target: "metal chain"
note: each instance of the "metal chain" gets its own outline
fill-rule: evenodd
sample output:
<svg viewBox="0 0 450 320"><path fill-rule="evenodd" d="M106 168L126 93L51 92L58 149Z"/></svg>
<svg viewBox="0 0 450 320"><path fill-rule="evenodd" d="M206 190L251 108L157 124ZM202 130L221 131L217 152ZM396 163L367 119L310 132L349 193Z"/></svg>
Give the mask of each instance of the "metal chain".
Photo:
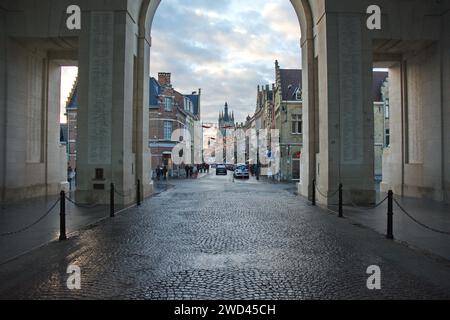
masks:
<svg viewBox="0 0 450 320"><path fill-rule="evenodd" d="M79 204L74 201L68 197L66 195L66 198L69 202L73 204L77 207L83 208L86 209L91 209L96 207L100 205L101 204L97 203L89 205L89 204L87 205Z"/></svg>
<svg viewBox="0 0 450 320"><path fill-rule="evenodd" d="M428 226L423 223L419 221L406 211L394 197L394 201L396 204L404 214L417 224L427 229L441 234L450 235L450 232L448 232L436 229L432 227Z"/></svg>
<svg viewBox="0 0 450 320"><path fill-rule="evenodd" d="M128 195L126 195L123 193L118 192L120 191L114 190L115 194L116 194L121 197L123 198L130 197L132 196L132 192L130 191Z"/></svg>
<svg viewBox="0 0 450 320"><path fill-rule="evenodd" d="M23 232L31 228L36 225L49 215L57 205L60 201L60 199L58 199L50 208L46 213L37 220L31 224L21 229L15 231L2 234L0 234L0 237L9 236Z"/></svg>
<svg viewBox="0 0 450 320"><path fill-rule="evenodd" d="M388 198L388 196L387 195L384 199L377 204L373 206L367 207L362 207L358 206L353 202L351 202L351 206L357 209L363 210L367 210L366 211L375 209L382 205ZM349 206L347 205L343 204L345 205L343 206Z"/></svg>
<svg viewBox="0 0 450 320"><path fill-rule="evenodd" d="M320 195L321 195L326 198L331 198L336 195L339 191L339 189L338 189L329 195L326 195L322 192L321 191L316 184L316 189Z"/></svg>

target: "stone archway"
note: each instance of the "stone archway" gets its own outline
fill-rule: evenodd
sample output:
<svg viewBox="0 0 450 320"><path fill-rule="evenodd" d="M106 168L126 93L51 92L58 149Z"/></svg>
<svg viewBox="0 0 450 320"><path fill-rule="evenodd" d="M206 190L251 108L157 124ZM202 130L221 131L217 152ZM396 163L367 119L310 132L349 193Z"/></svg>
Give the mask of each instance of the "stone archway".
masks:
<svg viewBox="0 0 450 320"><path fill-rule="evenodd" d="M314 70L315 70L314 49L313 12L309 0L289 0L293 6L298 18L302 36L300 40L301 42L303 73L303 85L304 99L303 103L304 113L304 130L308 133L304 142L304 146L302 156L302 178L299 190L302 195L309 197L311 192L310 185L315 177L316 149L315 143L316 121L315 91ZM144 0L141 5L139 24L139 43L140 65L139 72L144 72L138 76L143 88L148 88L148 77L145 76L148 69L150 60L151 34L151 24L159 4L162 0ZM144 95L144 99L139 98L139 102L145 100L147 92L141 90L141 85L139 88L139 94ZM321 8L323 4L315 5L316 8ZM323 2L314 0L316 3Z"/></svg>
<svg viewBox="0 0 450 320"><path fill-rule="evenodd" d="M340 183L344 184L344 202L373 203L375 198L373 179L374 158L372 76L373 61L396 61L400 67L392 68L394 76L406 83L392 91L395 115L403 129L393 132L391 154L387 159L389 173L384 185L398 193L448 200L450 183L448 126L449 120L448 95L449 72L448 41L449 1L433 2L415 1L404 11L404 1L372 1L383 9L383 30L375 31L366 28L367 2L350 0L290 0L298 16L302 34L301 44L302 50L305 134L299 192L307 197L311 191L311 181L315 178L322 193L332 194ZM27 123L28 110L23 106L41 108L55 119L55 68L43 68L46 77L35 74L42 82L32 80L32 69L22 68L37 58L46 63L63 59L78 60L80 88L78 186L77 201L109 203L107 192L110 183L115 183L118 190L130 196L120 201L127 203L134 201L137 180L141 182L143 192L147 195L153 191L150 176L150 154L148 146L148 88L152 22L160 0L123 0L114 2L75 0L47 1L18 0L13 2L2 2L0 7L0 123L3 129L0 133L0 177L2 200L10 195L28 197L38 194L56 194L58 189L56 125L47 117L44 122L47 126L41 140L34 139L32 132L41 119ZM77 4L83 9L82 30L67 30L64 23L66 17L65 8L70 4ZM45 85L49 95L28 95L22 90L24 83ZM41 145L30 152L26 145L27 137ZM421 94L413 92L418 82L429 85ZM337 200L319 196L319 203L333 203ZM420 107L427 103L427 117ZM407 114L415 110L418 116Z"/></svg>

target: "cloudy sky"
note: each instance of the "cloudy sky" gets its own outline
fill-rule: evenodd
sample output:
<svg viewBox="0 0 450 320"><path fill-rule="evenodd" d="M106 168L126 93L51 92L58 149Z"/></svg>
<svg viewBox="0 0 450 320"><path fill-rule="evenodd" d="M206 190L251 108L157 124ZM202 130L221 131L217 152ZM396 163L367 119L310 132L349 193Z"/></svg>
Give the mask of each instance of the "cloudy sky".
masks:
<svg viewBox="0 0 450 320"><path fill-rule="evenodd" d="M152 32L151 75L157 78L157 72L171 72L173 86L182 93L190 93L202 87L202 117L204 122L216 122L220 111L226 100L235 114L236 121L244 121L246 116L254 112L256 100L256 85L270 84L274 82L274 61L278 58L281 68L301 68L300 49L300 27L294 10L289 0L253 0L249 1L235 0L163 0L156 13Z"/></svg>

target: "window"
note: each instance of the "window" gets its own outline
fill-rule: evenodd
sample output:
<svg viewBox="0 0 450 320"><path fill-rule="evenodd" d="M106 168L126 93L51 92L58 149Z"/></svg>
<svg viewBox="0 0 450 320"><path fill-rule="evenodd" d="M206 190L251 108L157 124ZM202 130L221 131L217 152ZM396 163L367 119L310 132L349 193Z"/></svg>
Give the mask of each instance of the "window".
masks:
<svg viewBox="0 0 450 320"><path fill-rule="evenodd" d="M302 115L300 114L296 114L292 115L292 134L302 134Z"/></svg>
<svg viewBox="0 0 450 320"><path fill-rule="evenodd" d="M164 140L171 140L172 136L172 132L173 124L171 121L164 121Z"/></svg>
<svg viewBox="0 0 450 320"><path fill-rule="evenodd" d="M95 180L104 180L104 169L102 168L96 168L95 171Z"/></svg>
<svg viewBox="0 0 450 320"><path fill-rule="evenodd" d="M164 100L164 110L168 112L171 112L173 108L173 98L171 97L165 97Z"/></svg>
<svg viewBox="0 0 450 320"><path fill-rule="evenodd" d="M194 110L192 101L188 98L185 98L185 102L184 100L185 106L185 110L191 112L192 114Z"/></svg>

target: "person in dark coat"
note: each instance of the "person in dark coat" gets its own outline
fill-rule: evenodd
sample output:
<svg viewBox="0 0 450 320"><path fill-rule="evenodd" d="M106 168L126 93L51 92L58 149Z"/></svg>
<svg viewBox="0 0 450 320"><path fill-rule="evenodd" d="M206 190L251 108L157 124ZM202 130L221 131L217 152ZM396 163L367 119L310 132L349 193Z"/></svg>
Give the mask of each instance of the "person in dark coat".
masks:
<svg viewBox="0 0 450 320"><path fill-rule="evenodd" d="M164 166L162 170L163 174L164 181L165 180L167 180L167 173L168 171L167 166Z"/></svg>

